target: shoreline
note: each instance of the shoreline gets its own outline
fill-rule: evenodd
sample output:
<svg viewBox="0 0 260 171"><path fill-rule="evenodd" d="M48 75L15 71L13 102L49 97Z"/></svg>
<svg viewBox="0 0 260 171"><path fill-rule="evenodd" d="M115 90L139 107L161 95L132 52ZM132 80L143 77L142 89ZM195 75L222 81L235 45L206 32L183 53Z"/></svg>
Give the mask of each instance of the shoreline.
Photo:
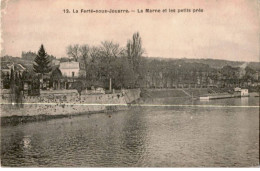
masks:
<svg viewBox="0 0 260 171"><path fill-rule="evenodd" d="M15 113L8 115L4 116L1 114L1 126L7 126L11 125L15 126L15 125L33 122L42 121L46 121L52 119L67 118L71 118L74 116L88 115L102 113L107 113L120 111L129 109L129 104L133 104L137 103L144 102L148 99L172 98L183 99L188 99L192 97L187 94L188 93L185 94L182 89L146 89L141 92L142 95L139 94L139 97L135 97L130 103L126 104L126 106L122 107L115 105L117 104L110 106L104 106L104 107L97 110L86 110L76 111L73 113L55 113L51 114L46 112L47 113L31 114L26 114L18 115ZM198 95L203 95L200 93L204 93L209 89L205 88L193 88L191 89L184 89L187 90L195 90L197 96ZM259 97L259 93L257 92L252 92L248 94L251 97ZM63 105L62 103L56 103L59 107ZM4 106L1 106L1 111L2 113L3 108L2 107ZM15 110L19 112L19 108ZM159 91L162 94L158 94ZM86 105L86 109L88 108ZM102 104L99 105L103 106ZM201 91L198 90L203 90ZM166 95L164 96L161 95Z"/></svg>
<svg viewBox="0 0 260 171"><path fill-rule="evenodd" d="M11 116L7 116L1 117L1 126L5 127L6 126L14 126L27 123L36 122L46 121L54 119L59 119L66 118L71 119L71 118L80 116L84 115L88 115L102 113L106 113L106 111L92 111L94 112L76 113L78 114L68 115L63 115L65 114L59 115L48 115L44 114L29 116L30 115L24 116L19 116L15 115Z"/></svg>
<svg viewBox="0 0 260 171"><path fill-rule="evenodd" d="M14 103L11 98L11 94L6 94L2 95L1 104L1 126L10 125L15 125L21 123L31 122L36 121L41 121L58 118L63 118L67 117L70 118L74 116L82 115L87 114L102 113L106 113L125 110L128 110L130 104L134 102L140 98L140 89L130 89L122 93L107 94L87 95L83 95L79 96L74 94L69 95L65 90L62 94L55 94L52 92L47 93L40 96L24 96L20 103Z"/></svg>

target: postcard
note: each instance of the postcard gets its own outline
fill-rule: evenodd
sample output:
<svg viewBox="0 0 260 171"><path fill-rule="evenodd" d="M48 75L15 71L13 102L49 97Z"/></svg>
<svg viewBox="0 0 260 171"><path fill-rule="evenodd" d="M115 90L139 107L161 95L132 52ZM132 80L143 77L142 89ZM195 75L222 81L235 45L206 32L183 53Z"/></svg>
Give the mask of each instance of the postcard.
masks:
<svg viewBox="0 0 260 171"><path fill-rule="evenodd" d="M259 12L260 2L256 0L195 0L144 0L140 1L134 0L1 0L1 79L0 92L1 112L1 168L18 167L132 167L259 167L259 134L260 46L259 31L260 27Z"/></svg>

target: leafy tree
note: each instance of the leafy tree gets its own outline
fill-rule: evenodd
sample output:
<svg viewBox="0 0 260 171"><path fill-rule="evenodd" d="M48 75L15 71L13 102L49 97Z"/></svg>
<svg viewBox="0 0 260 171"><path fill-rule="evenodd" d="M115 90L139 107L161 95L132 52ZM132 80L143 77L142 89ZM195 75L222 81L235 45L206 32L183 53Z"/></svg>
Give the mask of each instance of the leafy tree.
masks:
<svg viewBox="0 0 260 171"><path fill-rule="evenodd" d="M34 61L36 62L33 64L33 68L34 72L38 73L42 75L43 75L50 72L51 71L50 62L49 58L48 57L47 53L46 53L43 45L41 45L41 46L36 57Z"/></svg>

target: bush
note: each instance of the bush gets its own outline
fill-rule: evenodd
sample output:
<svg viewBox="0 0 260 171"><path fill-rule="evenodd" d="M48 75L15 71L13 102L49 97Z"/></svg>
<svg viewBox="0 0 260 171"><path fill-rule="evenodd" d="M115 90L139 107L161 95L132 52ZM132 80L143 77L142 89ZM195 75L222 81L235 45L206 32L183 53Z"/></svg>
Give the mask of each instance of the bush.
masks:
<svg viewBox="0 0 260 171"><path fill-rule="evenodd" d="M78 92L80 96L83 89L84 91L86 88L83 82L81 81L75 81L77 82L73 82L72 85L72 89L76 89Z"/></svg>

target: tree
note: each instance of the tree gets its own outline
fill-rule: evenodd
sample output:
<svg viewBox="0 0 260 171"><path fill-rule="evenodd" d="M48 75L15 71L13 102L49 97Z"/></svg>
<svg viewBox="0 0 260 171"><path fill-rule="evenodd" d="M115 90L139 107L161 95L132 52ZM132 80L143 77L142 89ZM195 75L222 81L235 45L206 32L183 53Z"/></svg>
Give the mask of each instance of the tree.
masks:
<svg viewBox="0 0 260 171"><path fill-rule="evenodd" d="M11 71L10 81L11 95L11 102L14 103L19 104L17 103L19 98L21 94L20 93L20 81L17 74L14 70L12 66Z"/></svg>
<svg viewBox="0 0 260 171"><path fill-rule="evenodd" d="M69 45L67 48L67 54L68 56L73 58L76 62L78 62L80 53L80 48L78 44L74 44L76 45Z"/></svg>
<svg viewBox="0 0 260 171"><path fill-rule="evenodd" d="M15 77L13 67L11 68L10 79L10 83L11 93L14 94L14 89L15 81Z"/></svg>
<svg viewBox="0 0 260 171"><path fill-rule="evenodd" d="M10 87L10 76L8 71L7 74L2 73L2 76L1 74L3 81L3 88L5 89L9 89Z"/></svg>
<svg viewBox="0 0 260 171"><path fill-rule="evenodd" d="M36 53L30 51L28 52L24 52L23 50L21 57L22 55L22 59L27 60L34 61L37 55Z"/></svg>
<svg viewBox="0 0 260 171"><path fill-rule="evenodd" d="M139 69L140 65L139 67L140 59L144 51L142 48L142 44L141 37L140 37L138 32L133 34L132 40L128 40L127 45L127 55L130 62L133 66L134 72L137 73L138 73Z"/></svg>
<svg viewBox="0 0 260 171"><path fill-rule="evenodd" d="M126 48L126 51L129 62L132 67L135 74L138 80L140 76L141 75L140 66L141 61L141 57L144 52L144 50L142 48L142 44L141 37L140 37L138 32L133 34L132 40L128 40Z"/></svg>
<svg viewBox="0 0 260 171"><path fill-rule="evenodd" d="M51 87L53 87L55 89L59 89L60 87L60 81L62 78L62 74L59 68L55 68L51 73L50 78L50 83Z"/></svg>
<svg viewBox="0 0 260 171"><path fill-rule="evenodd" d="M36 62L33 65L33 69L35 73L38 73L42 75L43 76L45 74L50 72L51 70L50 63L47 53L46 53L43 45L41 45L41 46L36 57L34 61Z"/></svg>
<svg viewBox="0 0 260 171"><path fill-rule="evenodd" d="M122 50L124 49L120 48L119 44L116 44L111 41L104 41L106 42L101 42L101 46L99 50L100 50L99 54L101 58L101 62L102 61L100 69L101 69L102 75L104 75L106 79L109 79L109 89L111 92L112 79L115 78L116 72L112 64L114 63L116 59L122 56L124 51Z"/></svg>
<svg viewBox="0 0 260 171"><path fill-rule="evenodd" d="M119 58L115 61L113 66L116 71L115 73L117 74L113 86L117 88L130 88L134 87L135 81L134 73L131 67L130 66L128 61L126 57L121 57L123 58Z"/></svg>
<svg viewBox="0 0 260 171"><path fill-rule="evenodd" d="M81 96L81 92L85 89L86 89L86 88L82 82L80 81L75 81L77 82L73 82L72 87L72 88L77 90L79 94L79 96Z"/></svg>
<svg viewBox="0 0 260 171"><path fill-rule="evenodd" d="M90 57L90 47L87 45L81 45L79 49L80 54L80 58L83 60L85 72L86 72L86 79L87 77L88 66L88 62Z"/></svg>
<svg viewBox="0 0 260 171"><path fill-rule="evenodd" d="M141 55L143 51L141 47L141 40L138 33L133 35L133 41L131 41L131 59L127 56L127 52L125 48L120 47L120 45L111 41L107 41L101 42L101 46L93 46L91 47L86 44L80 45L69 45L67 48L67 54L74 59L82 64L84 63L86 74L86 80L88 85L101 85L111 90L112 84L114 88L130 87L134 87L136 84L136 80L140 76L134 73L132 62L138 69L138 73L142 73L143 69L139 66L142 65ZM135 57L139 59L135 60Z"/></svg>

